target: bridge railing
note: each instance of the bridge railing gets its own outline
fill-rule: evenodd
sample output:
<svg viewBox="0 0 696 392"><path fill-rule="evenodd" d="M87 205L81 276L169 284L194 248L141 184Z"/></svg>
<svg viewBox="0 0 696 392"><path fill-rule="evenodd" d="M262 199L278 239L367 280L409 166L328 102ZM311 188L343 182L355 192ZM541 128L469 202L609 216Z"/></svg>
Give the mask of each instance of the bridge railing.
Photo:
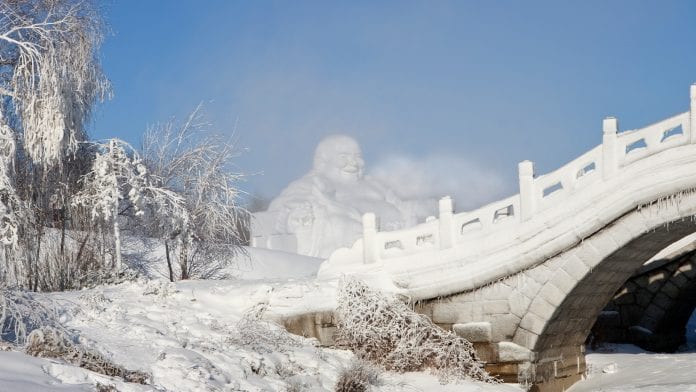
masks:
<svg viewBox="0 0 696 392"><path fill-rule="evenodd" d="M667 149L678 146L687 144L691 141L688 133L690 133L690 112L686 112L667 119L638 130L624 132L618 135L618 150L620 158L619 163L620 167L625 166L640 159Z"/></svg>
<svg viewBox="0 0 696 392"><path fill-rule="evenodd" d="M473 241L492 232L518 224L529 219L536 214L561 203L576 190L596 182L605 181L613 177L622 169L637 161L665 150L687 144L696 144L696 83L690 90L690 110L637 130L618 132L618 119L609 116L603 120L603 140L601 144L553 172L536 177L533 162L524 161L519 164L519 181L520 193L472 211L455 214L452 200L448 196L439 201L439 217L413 227L400 230L379 232L376 215L370 213L363 216L363 234L364 262L368 263L406 256L427 250L451 248L465 242Z"/></svg>

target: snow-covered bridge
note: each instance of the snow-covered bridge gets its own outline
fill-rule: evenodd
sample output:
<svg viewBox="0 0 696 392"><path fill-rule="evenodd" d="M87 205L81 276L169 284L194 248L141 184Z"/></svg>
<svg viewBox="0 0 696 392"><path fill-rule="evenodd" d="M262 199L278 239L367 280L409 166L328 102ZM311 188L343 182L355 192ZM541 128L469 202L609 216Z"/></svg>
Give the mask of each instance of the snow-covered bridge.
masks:
<svg viewBox="0 0 696 392"><path fill-rule="evenodd" d="M579 379L585 370L584 343L599 314L620 288L646 261L671 244L696 231L693 218L696 213L696 85L691 85L690 110L641 129L619 132L617 119L609 117L603 121L603 143L552 173L537 176L532 161L519 163L519 194L470 212L455 213L450 198L441 199L439 217L405 230L380 232L375 215L366 214L363 219L363 236L351 249L338 249L321 268L319 277L330 278L345 273L355 273L393 283L392 290L408 296L417 303L418 310L429 315L437 323L470 338L491 370L509 379L528 379L540 390L561 390ZM696 270L685 267L681 272L692 279Z"/></svg>

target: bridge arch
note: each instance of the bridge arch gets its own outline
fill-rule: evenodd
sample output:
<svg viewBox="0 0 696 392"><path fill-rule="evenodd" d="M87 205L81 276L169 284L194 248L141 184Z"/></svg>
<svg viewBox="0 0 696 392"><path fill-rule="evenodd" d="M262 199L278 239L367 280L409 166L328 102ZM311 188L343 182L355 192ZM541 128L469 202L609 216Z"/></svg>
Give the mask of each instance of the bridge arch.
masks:
<svg viewBox="0 0 696 392"><path fill-rule="evenodd" d="M527 312L516 329L513 341L530 349L535 353L535 381L548 383L577 374L583 363L584 343L600 313L629 278L648 260L661 250L696 230L696 226L690 217L694 212L694 202L689 199L683 199L687 203L656 204L641 211L633 211L614 222L573 249L560 256L557 266L532 300ZM629 234L638 228L644 232L636 237ZM656 216L664 217L660 219L650 218Z"/></svg>
<svg viewBox="0 0 696 392"><path fill-rule="evenodd" d="M675 352L686 340L686 327L696 307L696 250L694 250L694 236L688 236L689 245L685 248L659 258L642 267L614 294L613 298L601 313L592 329L593 345L607 342L632 343L650 351L661 352Z"/></svg>

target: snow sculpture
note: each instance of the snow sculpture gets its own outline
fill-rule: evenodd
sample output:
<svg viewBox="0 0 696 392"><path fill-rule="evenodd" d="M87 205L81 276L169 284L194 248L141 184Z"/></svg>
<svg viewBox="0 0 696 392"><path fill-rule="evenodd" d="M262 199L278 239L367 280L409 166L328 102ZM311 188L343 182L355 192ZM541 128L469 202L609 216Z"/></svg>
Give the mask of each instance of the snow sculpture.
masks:
<svg viewBox="0 0 696 392"><path fill-rule="evenodd" d="M400 200L395 194L378 181L364 174L364 163L360 146L353 138L343 135L332 135L323 139L316 147L312 171L288 185L270 205L268 211L254 214L252 225L252 245L319 257L328 257L336 248L352 245L362 232L362 214L373 211L380 219L381 230L393 230L412 225L431 212L421 203Z"/></svg>

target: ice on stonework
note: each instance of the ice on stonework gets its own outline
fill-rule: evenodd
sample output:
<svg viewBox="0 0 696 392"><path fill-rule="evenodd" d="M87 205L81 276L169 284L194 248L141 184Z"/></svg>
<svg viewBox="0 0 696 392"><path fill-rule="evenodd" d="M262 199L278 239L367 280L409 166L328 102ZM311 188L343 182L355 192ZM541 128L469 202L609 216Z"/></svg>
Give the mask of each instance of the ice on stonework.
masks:
<svg viewBox="0 0 696 392"><path fill-rule="evenodd" d="M352 245L362 232L362 215L369 212L376 213L380 223L380 230L396 230L414 225L435 212L435 203L402 200L382 182L364 173L365 167L361 149L356 140L346 135L331 135L323 139L316 147L312 169L304 176L288 185L271 203L267 211L255 214L252 225L253 246L293 252L310 256L327 257L337 248Z"/></svg>

